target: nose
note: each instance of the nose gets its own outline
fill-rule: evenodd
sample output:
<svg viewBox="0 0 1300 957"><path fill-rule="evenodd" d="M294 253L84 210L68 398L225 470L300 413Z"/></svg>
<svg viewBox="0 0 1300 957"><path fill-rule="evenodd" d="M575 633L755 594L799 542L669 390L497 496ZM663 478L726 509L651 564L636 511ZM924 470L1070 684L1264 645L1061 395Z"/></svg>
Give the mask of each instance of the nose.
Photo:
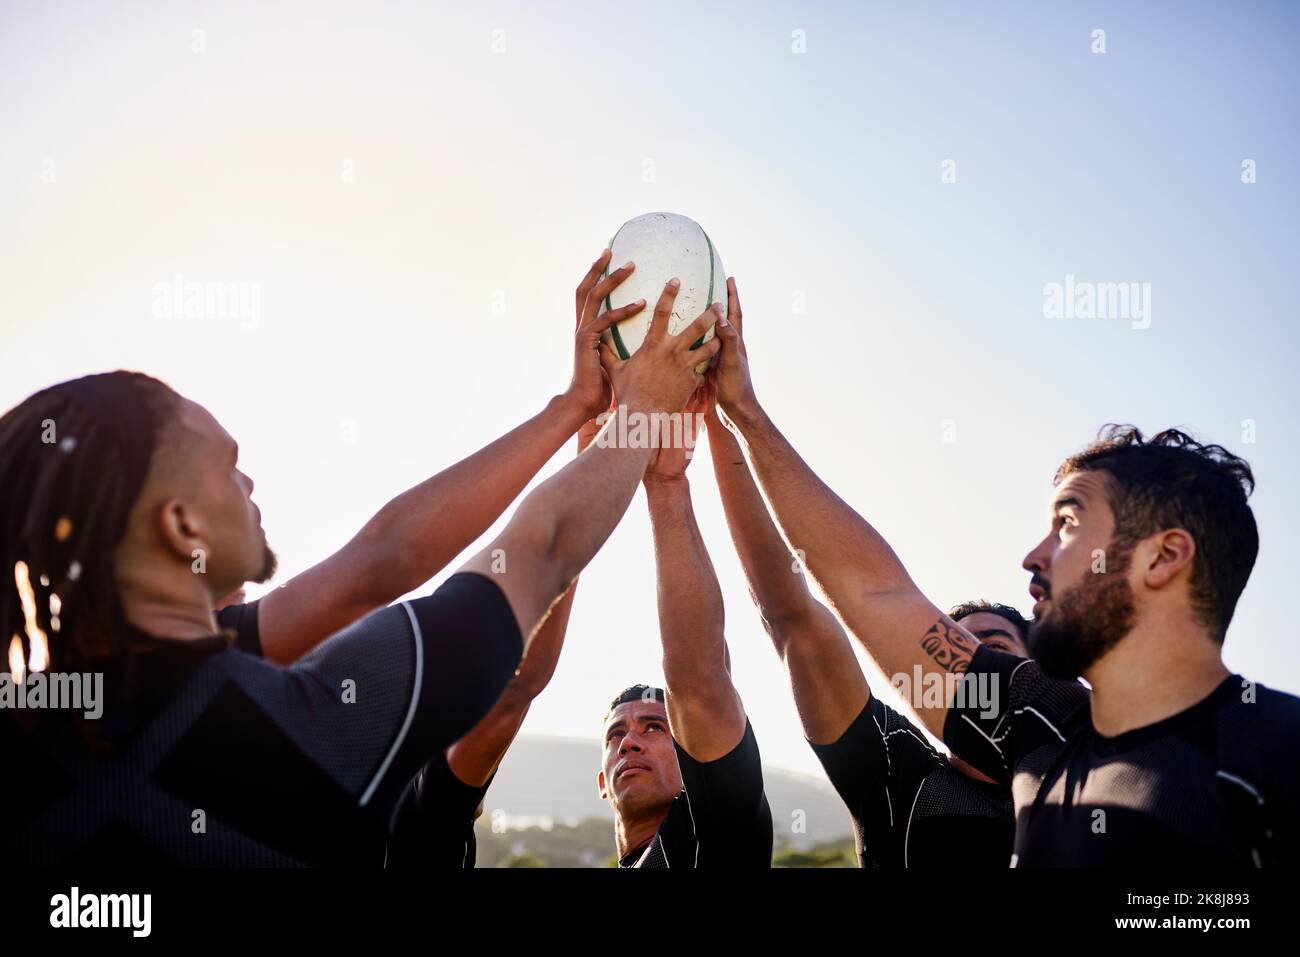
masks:
<svg viewBox="0 0 1300 957"><path fill-rule="evenodd" d="M1050 566L1051 540L1052 536L1049 534L1026 555L1022 562L1022 568L1035 574L1043 574Z"/></svg>
<svg viewBox="0 0 1300 957"><path fill-rule="evenodd" d="M621 740L619 751L620 756L627 754L629 752L641 753L643 748L639 741L639 737L635 731L629 731Z"/></svg>
<svg viewBox="0 0 1300 957"><path fill-rule="evenodd" d="M246 493L250 498L254 489L254 482L246 473L239 471L238 473L242 482L246 489Z"/></svg>

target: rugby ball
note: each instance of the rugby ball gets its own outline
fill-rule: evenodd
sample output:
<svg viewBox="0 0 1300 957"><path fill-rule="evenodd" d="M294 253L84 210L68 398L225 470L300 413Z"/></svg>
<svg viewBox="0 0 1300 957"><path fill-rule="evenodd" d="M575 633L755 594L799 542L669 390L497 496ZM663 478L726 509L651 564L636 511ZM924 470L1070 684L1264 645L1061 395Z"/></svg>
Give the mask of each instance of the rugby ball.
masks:
<svg viewBox="0 0 1300 957"><path fill-rule="evenodd" d="M632 274L606 297L601 309L602 313L641 299L646 301L646 307L635 315L611 326L605 335L620 357L627 360L640 346L647 334L657 302L668 280L677 277L681 283L668 324L668 333L675 336L714 303L726 301L726 275L718 251L701 226L688 217L668 212L653 212L636 217L623 224L610 241L611 255L606 274L632 260L636 267ZM691 348L697 348L713 337L715 329L711 326ZM708 367L706 361L695 370L701 373Z"/></svg>

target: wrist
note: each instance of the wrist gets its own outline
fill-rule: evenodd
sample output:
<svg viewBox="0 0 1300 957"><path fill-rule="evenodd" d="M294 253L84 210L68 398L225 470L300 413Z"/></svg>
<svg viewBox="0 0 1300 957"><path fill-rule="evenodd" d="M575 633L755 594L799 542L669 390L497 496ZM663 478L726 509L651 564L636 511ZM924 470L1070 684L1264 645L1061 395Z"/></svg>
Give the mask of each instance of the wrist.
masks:
<svg viewBox="0 0 1300 957"><path fill-rule="evenodd" d="M643 482L649 490L652 486L655 491L681 491L690 487L685 473L671 474L648 472L643 477Z"/></svg>
<svg viewBox="0 0 1300 957"><path fill-rule="evenodd" d="M567 425L572 425L570 432L575 432L596 413L589 414L585 405L568 391L552 397L547 406L547 411L558 416Z"/></svg>
<svg viewBox="0 0 1300 957"><path fill-rule="evenodd" d="M734 403L720 404L729 421L737 427L743 434L745 430L761 424L765 414L761 406L753 395Z"/></svg>

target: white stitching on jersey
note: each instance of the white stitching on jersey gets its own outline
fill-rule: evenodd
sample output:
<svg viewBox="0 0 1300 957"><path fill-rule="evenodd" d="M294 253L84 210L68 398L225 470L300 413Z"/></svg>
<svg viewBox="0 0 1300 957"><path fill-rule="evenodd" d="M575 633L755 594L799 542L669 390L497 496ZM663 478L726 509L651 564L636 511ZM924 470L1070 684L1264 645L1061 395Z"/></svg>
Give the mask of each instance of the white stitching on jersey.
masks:
<svg viewBox="0 0 1300 957"><path fill-rule="evenodd" d="M419 699L422 681L423 657L422 633L417 618L408 602L403 602L401 606L406 612L412 626L415 643L415 667L411 701L403 724L392 744L388 753L360 800L360 806L366 806L376 791L380 782L397 754L413 721Z"/></svg>
<svg viewBox="0 0 1300 957"><path fill-rule="evenodd" d="M923 777L917 789L908 819L905 833L904 852L904 868L908 867L908 847L910 839L910 827L919 798L920 794L924 787L926 779Z"/></svg>
<svg viewBox="0 0 1300 957"><path fill-rule="evenodd" d="M1061 732L1040 712L1031 706L1027 706L1012 712L1013 716L1026 712L1032 713L1045 723L1057 736L1063 743L1067 743L1067 740ZM1001 740L1005 739L1005 734Z"/></svg>
<svg viewBox="0 0 1300 957"><path fill-rule="evenodd" d="M961 718L965 721L982 737L989 742L998 754L1005 768L1009 769L1005 755L998 745L998 741L988 736L969 716L962 714Z"/></svg>
<svg viewBox="0 0 1300 957"><path fill-rule="evenodd" d="M1237 785L1254 797L1259 807L1263 807L1265 803L1261 794L1253 785L1241 778L1219 768L1216 772L1216 776ZM1251 847L1252 860L1256 868L1263 867L1257 847ZM1266 831L1266 837L1271 837L1271 832Z"/></svg>
<svg viewBox="0 0 1300 957"><path fill-rule="evenodd" d="M1258 789L1243 779L1226 771L1220 769L1216 771L1216 776L1224 779L1236 784L1251 794L1260 806L1264 806L1264 800Z"/></svg>
<svg viewBox="0 0 1300 957"><path fill-rule="evenodd" d="M889 734L907 733L912 736L933 756L938 757L938 754L926 739L916 733L914 729L909 726L895 730Z"/></svg>
<svg viewBox="0 0 1300 957"><path fill-rule="evenodd" d="M891 765L889 748L887 739L888 735L881 726L874 713L872 713L872 722L875 724L884 744L886 761L886 773L888 777L891 772Z"/></svg>

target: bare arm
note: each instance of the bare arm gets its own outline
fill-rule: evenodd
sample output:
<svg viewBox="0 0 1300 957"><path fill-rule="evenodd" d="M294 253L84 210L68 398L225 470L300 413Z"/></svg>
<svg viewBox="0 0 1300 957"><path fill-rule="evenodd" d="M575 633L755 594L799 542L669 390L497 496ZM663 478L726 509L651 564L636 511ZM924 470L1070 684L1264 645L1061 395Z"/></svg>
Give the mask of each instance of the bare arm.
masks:
<svg viewBox="0 0 1300 957"><path fill-rule="evenodd" d="M652 453L651 447L619 447L619 421L626 416L649 416L682 408L690 394L703 381L693 366L717 353L716 338L692 352L689 347L718 317L712 308L674 337L666 329L678 286L670 283L659 300L645 341L632 358L622 363L607 346L602 346L602 360L611 373L618 406L591 447L526 497L501 535L461 569L493 579L502 589L527 640L553 604L603 544L625 512ZM600 301L589 297L588 314L594 318Z"/></svg>
<svg viewBox="0 0 1300 957"><path fill-rule="evenodd" d="M834 615L812 595L800 566L775 525L751 475L739 442L711 410L707 418L710 450L728 525L754 600L769 636L786 666L805 735L812 743L825 744L836 742L862 711L870 697L870 689L846 634Z"/></svg>
<svg viewBox="0 0 1300 957"><path fill-rule="evenodd" d="M576 580L554 605L529 645L514 679L488 714L467 734L449 747L446 754L448 765L459 780L474 787L482 787L490 780L517 735L533 701L547 685L554 673L563 643L577 585Z"/></svg>
<svg viewBox="0 0 1300 957"><path fill-rule="evenodd" d="M472 455L406 491L385 505L342 549L263 597L259 603L258 622L264 657L278 663L291 663L338 630L428 581L468 545L483 534L579 426L610 404L598 353L600 326L583 327L581 311L589 295L603 297L633 271L619 268L602 281L600 277L610 254L607 249L592 265L577 289L578 319L573 378L567 390L550 401L543 411ZM639 311L639 305L616 310L601 319L608 323Z"/></svg>
<svg viewBox="0 0 1300 957"><path fill-rule="evenodd" d="M449 747L446 754L448 765L459 780L474 787L483 787L490 780L518 733L533 701L549 683L554 674L566 632L577 584L576 579L556 603L540 626L511 683L491 711L466 735ZM600 428L594 418L584 424L579 433L577 445L579 454L593 441Z"/></svg>
<svg viewBox="0 0 1300 957"><path fill-rule="evenodd" d="M762 409L754 394L743 344L743 321L734 282L729 280L728 321L718 325L724 344L717 366L718 402L743 439L748 459L787 540L804 553L806 567L831 602L833 610L887 675L910 672L918 664L926 673L961 674L966 671L978 641L939 610L920 592L890 546L863 517L846 504L810 469ZM920 707L920 700L914 702L918 714L930 730L941 737L947 706Z"/></svg>
<svg viewBox="0 0 1300 957"><path fill-rule="evenodd" d="M258 620L264 657L281 664L295 661L326 637L429 580L488 527L580 425L583 412L562 396L553 399L544 411L476 453L401 494L382 508L342 549L267 594L259 603Z"/></svg>
<svg viewBox="0 0 1300 957"><path fill-rule="evenodd" d="M656 562L658 606L669 723L674 738L697 762L710 762L732 752L743 736L747 717L731 680L724 631L724 606L717 578L695 520L685 468L688 462L683 448L660 448L653 460L644 480L652 524ZM698 406L693 404L687 411L693 422Z"/></svg>

